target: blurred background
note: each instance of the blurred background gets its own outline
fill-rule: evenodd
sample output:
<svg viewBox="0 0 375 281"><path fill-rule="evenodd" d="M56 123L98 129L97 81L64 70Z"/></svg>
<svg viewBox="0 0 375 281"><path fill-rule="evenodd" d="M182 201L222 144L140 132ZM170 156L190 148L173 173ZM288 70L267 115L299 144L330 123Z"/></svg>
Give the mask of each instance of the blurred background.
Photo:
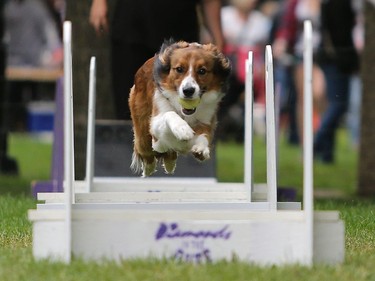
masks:
<svg viewBox="0 0 375 281"><path fill-rule="evenodd" d="M316 185L322 190L326 189L345 194L375 195L375 149L374 112L371 105L375 103L375 89L373 81L375 62L375 6L373 1L357 0L228 0L220 2L220 24L223 38L222 51L232 60L233 72L229 82L230 86L219 113L216 150L217 154L216 169L218 181L241 181L243 177L242 159L243 155L244 93L244 61L250 49L254 54L254 116L256 181L265 181L265 147L264 49L267 44L272 46L275 68L275 87L279 127L279 185L301 188L301 126L302 36L302 25L304 20L311 20L314 28L314 122L315 138L314 145ZM73 22L73 72L76 178L81 180L85 174L85 163L87 116L88 71L90 56L97 56L97 119L129 121L118 116L116 109L116 83L113 64L119 58L113 48L120 40L127 41L128 33L119 34L119 9L132 6L122 6L116 0L1 0L0 35L2 39L0 49L0 162L0 192L28 192L31 181L53 180L59 160L58 141L59 111L62 105L58 101L63 73L62 22L67 19ZM204 1L190 1L197 4L199 33L201 43L214 42L209 23L210 15L204 8ZM144 21L143 12L153 13L151 2L135 5L133 1L123 1L133 3L135 7L143 10L134 22L120 22L129 26L141 41L147 39L137 20ZM107 21L95 22L95 11L105 16ZM175 11L160 0L152 4L158 3L170 13ZM177 16L183 20L185 14L182 9ZM130 146L133 140L129 139L125 143Z"/></svg>

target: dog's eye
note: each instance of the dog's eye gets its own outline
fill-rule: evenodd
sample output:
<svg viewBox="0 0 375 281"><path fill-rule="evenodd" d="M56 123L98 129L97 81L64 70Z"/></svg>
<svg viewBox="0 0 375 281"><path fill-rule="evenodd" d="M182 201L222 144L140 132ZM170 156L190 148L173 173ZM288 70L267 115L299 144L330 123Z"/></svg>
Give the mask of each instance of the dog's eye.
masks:
<svg viewBox="0 0 375 281"><path fill-rule="evenodd" d="M177 73L183 73L184 72L184 68L179 66L180 67L176 67L175 69Z"/></svg>
<svg viewBox="0 0 375 281"><path fill-rule="evenodd" d="M198 70L198 74L201 75L203 75L207 73L207 70L205 68L201 68Z"/></svg>

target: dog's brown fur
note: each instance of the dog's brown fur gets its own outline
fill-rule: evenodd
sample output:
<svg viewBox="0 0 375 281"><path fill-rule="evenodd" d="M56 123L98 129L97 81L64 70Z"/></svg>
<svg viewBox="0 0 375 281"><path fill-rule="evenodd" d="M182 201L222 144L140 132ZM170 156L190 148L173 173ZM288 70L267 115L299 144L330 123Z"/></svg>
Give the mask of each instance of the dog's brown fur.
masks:
<svg viewBox="0 0 375 281"><path fill-rule="evenodd" d="M143 171L143 176L148 176L156 170L156 164L159 159L163 161L165 172L173 173L178 153L186 153L190 151L194 157L201 161L207 159L207 153L201 146L202 137L197 143L197 136L205 136L210 145L216 124L216 113L219 101L223 95L227 78L230 72L230 62L213 44L201 45L196 43L179 42L175 43L165 43L157 55L145 62L135 75L135 83L131 91L129 101L134 132L134 150L132 167L135 172ZM200 92L195 94L201 98L201 102L194 111L185 114L181 106L178 102L178 98L182 96L181 84L188 75L190 80ZM159 127L172 123L173 128L175 121L185 126L185 122L193 130L194 135L175 132L172 128L166 128L173 134L178 136L168 141L177 145L166 148L162 138L170 132L159 131ZM169 118L169 112L174 112L174 118ZM160 121L164 113L167 121ZM158 143L163 143L163 149L159 148ZM185 143L192 143L185 147ZM184 127L187 131L189 128Z"/></svg>

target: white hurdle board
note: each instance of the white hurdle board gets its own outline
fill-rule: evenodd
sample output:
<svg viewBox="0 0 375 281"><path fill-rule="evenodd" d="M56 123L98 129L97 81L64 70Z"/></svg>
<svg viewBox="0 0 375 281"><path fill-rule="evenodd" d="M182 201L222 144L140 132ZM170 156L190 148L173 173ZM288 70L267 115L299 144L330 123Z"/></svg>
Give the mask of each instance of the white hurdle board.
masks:
<svg viewBox="0 0 375 281"><path fill-rule="evenodd" d="M246 64L246 81L245 177L243 183L219 183L215 181L190 178L186 179L133 179L94 178L91 163L93 159L93 130L88 125L88 142L87 175L86 181L74 181L72 127L72 108L71 53L70 22L64 25L64 51L66 55L64 96L69 97L65 99L65 172L64 193L41 193L37 198L46 202L37 205L37 210L29 210L29 218L33 224L33 254L36 259L48 258L70 262L72 257L81 257L88 260L117 260L136 258L172 258L177 260L198 262L236 259L262 265L279 265L297 263L311 266L314 262L334 264L344 260L344 225L336 211L314 212L312 192L312 141L305 139L304 168L304 187L303 210L299 202L277 202L276 194L277 180L275 111L273 99L273 82L272 51L269 45L266 49L267 127L267 183L263 185L253 184L252 141L252 72L253 64L251 51ZM305 138L312 138L311 97L311 76L305 76ZM95 58L90 63L89 123L95 119ZM312 57L311 40L312 32L310 22L305 22L305 61ZM311 69L306 67L305 72Z"/></svg>

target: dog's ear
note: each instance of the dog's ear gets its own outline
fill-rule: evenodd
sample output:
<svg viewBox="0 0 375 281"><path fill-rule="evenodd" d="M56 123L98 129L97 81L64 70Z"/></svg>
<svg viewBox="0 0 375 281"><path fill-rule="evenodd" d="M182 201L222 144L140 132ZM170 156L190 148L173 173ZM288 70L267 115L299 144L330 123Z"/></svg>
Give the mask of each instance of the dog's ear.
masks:
<svg viewBox="0 0 375 281"><path fill-rule="evenodd" d="M175 43L172 38L168 40L165 40L161 47L159 52L155 55L154 66L154 77L156 81L158 81L163 77L169 73L170 67L170 56L174 48L172 47Z"/></svg>
<svg viewBox="0 0 375 281"><path fill-rule="evenodd" d="M223 54L215 45L211 44L205 44L207 45L203 45L203 48L209 51L213 54L214 60L215 62L213 71L215 75L217 75L222 78L223 84L223 88L225 88L232 70L232 65L228 57Z"/></svg>
<svg viewBox="0 0 375 281"><path fill-rule="evenodd" d="M175 49L188 47L190 45L186 42L182 41L176 42L172 39L168 39L170 40L165 40L161 47L159 53L155 54L154 67L154 78L157 83L162 79L169 73L171 65L170 64L170 59L171 55Z"/></svg>
<svg viewBox="0 0 375 281"><path fill-rule="evenodd" d="M228 57L224 55L221 51L219 51L217 47L211 44L210 43L212 51L214 54L215 59L215 63L214 72L219 75L224 79L227 79L231 73L232 69L232 66L230 61Z"/></svg>

